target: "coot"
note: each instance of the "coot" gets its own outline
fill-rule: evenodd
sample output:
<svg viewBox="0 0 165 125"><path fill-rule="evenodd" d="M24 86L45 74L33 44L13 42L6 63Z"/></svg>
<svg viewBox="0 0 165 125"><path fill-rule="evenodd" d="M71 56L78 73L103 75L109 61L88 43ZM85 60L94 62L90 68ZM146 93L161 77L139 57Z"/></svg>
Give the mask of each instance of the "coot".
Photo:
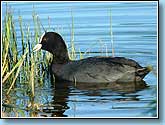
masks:
<svg viewBox="0 0 165 125"><path fill-rule="evenodd" d="M136 61L122 57L91 57L79 60L74 60L74 61L69 59L68 52L66 45L62 37L58 33L54 32L46 32L41 36L39 44L38 44L34 47L33 51L37 51L41 49L45 50L53 54L53 59L51 67L52 71L55 75L55 77L59 80L63 80L80 83L101 83L120 82L130 82L139 81L143 79L151 70L151 67L143 67L139 65Z"/></svg>

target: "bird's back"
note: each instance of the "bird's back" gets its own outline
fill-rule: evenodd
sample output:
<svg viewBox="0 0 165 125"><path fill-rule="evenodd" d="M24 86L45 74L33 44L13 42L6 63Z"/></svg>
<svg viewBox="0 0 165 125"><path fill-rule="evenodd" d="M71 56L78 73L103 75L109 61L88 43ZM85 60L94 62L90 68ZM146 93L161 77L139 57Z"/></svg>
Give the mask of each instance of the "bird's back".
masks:
<svg viewBox="0 0 165 125"><path fill-rule="evenodd" d="M136 72L138 69L142 69L143 67L140 66L136 61L122 57L90 57L88 58L76 61L72 61L62 66L61 67L58 72L54 72L58 78L69 81L85 83L106 83L120 81L135 81L137 76L136 77ZM53 67L56 68L56 66Z"/></svg>

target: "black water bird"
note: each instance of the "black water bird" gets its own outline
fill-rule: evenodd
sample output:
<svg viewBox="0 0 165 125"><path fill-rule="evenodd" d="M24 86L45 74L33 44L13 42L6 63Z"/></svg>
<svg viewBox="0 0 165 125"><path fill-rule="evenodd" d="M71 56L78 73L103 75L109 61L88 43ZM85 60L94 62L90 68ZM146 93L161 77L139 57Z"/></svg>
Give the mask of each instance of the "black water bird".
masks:
<svg viewBox="0 0 165 125"><path fill-rule="evenodd" d="M143 80L144 77L151 71L151 67L150 66L146 67L143 67L139 65L136 61L122 57L89 57L84 59L78 60L70 60L69 57L67 47L62 37L58 33L54 32L46 32L41 36L39 44L38 44L34 47L33 51L37 51L41 49L45 50L53 54L53 59L51 67L52 71L55 75L55 76L58 80L62 80L80 83L100 83L121 82L131 82Z"/></svg>

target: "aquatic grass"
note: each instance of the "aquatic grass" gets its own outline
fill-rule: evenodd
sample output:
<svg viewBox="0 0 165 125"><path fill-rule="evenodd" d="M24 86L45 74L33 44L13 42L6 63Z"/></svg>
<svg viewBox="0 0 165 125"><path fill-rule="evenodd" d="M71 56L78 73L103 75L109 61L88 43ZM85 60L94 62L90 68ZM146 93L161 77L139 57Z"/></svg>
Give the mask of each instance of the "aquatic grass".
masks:
<svg viewBox="0 0 165 125"><path fill-rule="evenodd" d="M5 22L4 20L5 24L5 29L2 31L6 32L1 36L3 36L2 41L3 39L2 44L3 44L2 49L4 52L3 54L2 52L2 58L5 60L1 62L3 62L2 67L2 76L6 75L6 73L9 69L10 70L11 65L10 61L11 62L9 59L11 58L8 58L12 56L10 50L11 52L11 48L9 48L10 42L12 35L11 37L12 32L10 32L11 26L11 15L10 17L9 15L5 17Z"/></svg>
<svg viewBox="0 0 165 125"><path fill-rule="evenodd" d="M14 23L11 15L11 28L12 32L11 30L12 34L11 33L12 37L12 41L14 42L11 43L12 45L11 44L12 48L11 46L12 51L13 55L12 53L14 63L16 63L18 60L18 56L17 58L18 55L17 48L17 44L16 40L17 42L15 28Z"/></svg>
<svg viewBox="0 0 165 125"><path fill-rule="evenodd" d="M40 31L39 21L35 12L32 15L35 29L34 34L34 40L31 33L30 35L30 29L29 25L25 25L23 28L23 20L21 16L19 16L18 20L21 36L21 43L22 47L21 52L23 53L19 53L17 47L17 35L15 30L15 26L13 20L13 16L11 12L7 7L5 17L3 25L4 26L2 36L2 79L3 87L9 87L8 92L7 90L6 94L9 94L12 88L14 88L14 84L18 78L20 82L20 84L25 83L31 83L32 94L34 97L34 83L39 77L39 83L43 83L43 78L45 75L44 71L47 65L47 63L49 59L47 56L47 60L46 62L42 60L41 64L35 62L39 62L41 59L45 60L44 56L41 52L36 54L30 54L31 50L34 46L39 40L39 36L41 35L39 31ZM30 41L35 41L31 43L30 42ZM34 56L36 57L38 58L34 58Z"/></svg>
<svg viewBox="0 0 165 125"><path fill-rule="evenodd" d="M3 83L7 80L10 75L12 75L12 74L15 70L16 67L17 69L17 65L16 65L18 60L17 57L18 52L17 51L16 36L14 26L12 15L8 12L7 12L5 17L4 24L5 24L4 27L5 27L3 31L2 40L2 59L5 60L1 62L3 62L2 67L2 78L3 76L2 83ZM13 67L13 69L10 68Z"/></svg>
<svg viewBox="0 0 165 125"><path fill-rule="evenodd" d="M4 74L6 71L8 67L8 63L7 59L9 47L9 42L5 43L7 44L4 44L4 54L3 52L2 57L4 60L2 64L2 76L4 76ZM8 41L7 40L4 36L2 42L4 41Z"/></svg>
<svg viewBox="0 0 165 125"><path fill-rule="evenodd" d="M34 75L35 77L34 72L34 66L35 64L33 54L31 54L31 65L30 70L31 68L30 79L31 89L32 93L32 97L34 97L34 90L35 92L34 87L35 89L34 82Z"/></svg>
<svg viewBox="0 0 165 125"><path fill-rule="evenodd" d="M72 60L76 59L76 53L74 41L75 40L74 37L74 21L73 12L71 9L71 18L72 22L71 20L72 23L71 28L71 39L70 40L71 50L69 54L69 58Z"/></svg>
<svg viewBox="0 0 165 125"><path fill-rule="evenodd" d="M18 63L17 62L16 69L18 67L17 71L16 72L15 76L12 83L11 83L10 87L7 92L7 96L8 95L14 85L20 71L20 69L23 63L27 53L29 52L26 50L25 54L24 54ZM10 76L6 77L9 78L9 77ZM14 71L14 70L13 69L13 71ZM12 73L12 72L11 71L11 73ZM5 80L6 80L6 79L5 78Z"/></svg>
<svg viewBox="0 0 165 125"><path fill-rule="evenodd" d="M2 80L2 83L6 83L5 82L15 70L17 68L21 65L22 65L22 59L20 59L12 69L11 71L6 73L6 74ZM23 58L24 60L24 56L23 54Z"/></svg>
<svg viewBox="0 0 165 125"><path fill-rule="evenodd" d="M40 27L39 20L35 12L33 15L32 14L35 30L33 34L32 32L31 34L29 25L23 25L23 19L20 15L18 19L20 33L21 35L21 42L20 42L22 46L21 50L18 50L17 45L18 41L17 40L17 35L15 30L15 26L13 22L13 18L12 13L7 10L6 9L7 12L4 21L4 26L2 34L2 71L3 95L3 99L7 98L7 96L12 94L16 91L17 87L21 85L26 86L23 91L28 93L29 99L29 104L32 104L32 107L28 110L36 110L36 105L39 105L34 101L35 93L35 87L38 86L43 85L45 76L45 72L47 67L50 62L50 54L42 54L42 52L34 53L32 52L32 48L33 48L35 44L37 44L39 40L39 36L41 35L40 31ZM13 112L16 116L25 116L21 108L19 112L16 108L18 112L16 115L14 112L15 107L11 109L13 110L9 112ZM5 112L8 112L6 109ZM13 105L13 104L15 103L10 104Z"/></svg>
<svg viewBox="0 0 165 125"><path fill-rule="evenodd" d="M82 52L81 52L79 48L79 58L82 59L84 58L84 56Z"/></svg>
<svg viewBox="0 0 165 125"><path fill-rule="evenodd" d="M100 39L99 38L100 48L100 53L103 55L105 52L105 56L108 57L108 51L106 43L105 43Z"/></svg>
<svg viewBox="0 0 165 125"><path fill-rule="evenodd" d="M20 15L18 20L19 20L20 31L21 33L21 38L22 48L22 52L24 55L24 47L25 49L24 44L24 34L22 24L22 17Z"/></svg>
<svg viewBox="0 0 165 125"><path fill-rule="evenodd" d="M69 58L72 60L78 59L77 58L77 57L76 53L78 52L79 54L79 58L82 59L83 59L84 56L88 53L90 53L91 48L92 50L93 45L98 44L98 42L97 42L93 44L92 44L90 48L86 49L86 50L83 54L80 50L80 47L78 51L77 52L75 46L74 30L74 18L72 8L71 10L71 24L72 22L71 28L71 32L70 47L68 48L72 48L71 49L68 54L69 54ZM111 46L111 52L113 57L115 56L114 41L113 35L112 22L112 11L110 7L109 11L110 23L110 30ZM107 56L109 56L108 53L108 48L105 42L104 44L101 39L100 41L99 39L99 41L101 44L100 51L102 55L105 50L105 56L109 57Z"/></svg>
<svg viewBox="0 0 165 125"><path fill-rule="evenodd" d="M35 62L39 62L40 63L35 63L34 67L35 71L35 73L39 83L41 84L39 85L43 84L43 79L45 74L44 71L48 66L49 64L50 66L50 61L52 58L52 56L48 53L47 52L44 54L40 51L34 54L35 58ZM34 46L34 45L38 44L40 36L41 36L41 25L44 29L45 33L46 31L46 30L42 25L41 21L40 21L39 17L35 11L34 10L32 15L35 29L34 32L35 32L34 35L34 41L33 39L34 43L33 41L34 44L32 44L32 49ZM49 72L46 73L49 75ZM41 76L39 77L37 77L37 76Z"/></svg>
<svg viewBox="0 0 165 125"><path fill-rule="evenodd" d="M23 55L25 52L25 48L27 48L28 54L30 52L27 39L28 39L27 36L28 38L27 34L28 36L28 28L24 28L23 25L23 21L22 16L19 16L18 18L20 31L21 37L21 44L22 48L21 51ZM21 82L21 84L23 80L24 81L28 80L27 70L29 70L27 68L28 64L27 63L29 62L28 55L25 57L25 61L23 63L23 67L21 69L22 76L23 76L21 80L22 80ZM24 30L25 29L27 30L26 34ZM26 40L24 39L26 38ZM27 41L26 43L25 41L26 41Z"/></svg>

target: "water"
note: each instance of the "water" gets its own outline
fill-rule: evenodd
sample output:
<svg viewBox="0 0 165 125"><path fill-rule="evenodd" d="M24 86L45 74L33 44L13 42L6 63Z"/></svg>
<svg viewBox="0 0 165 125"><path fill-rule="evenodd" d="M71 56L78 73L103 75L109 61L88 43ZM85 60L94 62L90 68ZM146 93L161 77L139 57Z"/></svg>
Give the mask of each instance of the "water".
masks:
<svg viewBox="0 0 165 125"><path fill-rule="evenodd" d="M72 85L65 83L54 86L46 80L44 85L41 87L36 87L36 93L34 102L42 107L42 110L37 112L22 110L26 108L29 102L28 95L23 90L24 86L20 86L17 91L12 93L16 96L11 98L11 103L17 106L13 109L2 107L7 110L5 111L9 117L14 117L16 112L21 117L28 117L32 116L43 117L54 117L58 116L67 117L138 117L153 117L157 112L154 105L149 104L157 99L157 74L157 49L157 2L80 2L50 2L46 3L38 2L12 2L7 4L12 8L14 17L17 34L17 41L21 41L21 36L18 19L19 15L21 15L25 24L30 26L30 31L34 31L34 27L32 17L32 12L35 10L39 17L44 27L50 31L56 31L61 33L69 49L70 45L71 33L70 29L72 22L71 11L74 18L74 29L75 35L74 39L77 52L80 48L82 52L90 51L90 53L85 55L85 57L101 55L106 56L106 48L109 55L111 55L110 18L110 9L111 7L113 38L114 40L115 56L122 56L133 59L143 66L149 65L153 65L153 71L146 76L144 80L150 86L146 88L138 88L133 84L128 87L121 85L120 89L115 90L107 87L106 85L93 85L89 86L85 85ZM6 7L4 2L2 5L2 19L4 16ZM18 47L21 51L21 43Z"/></svg>

